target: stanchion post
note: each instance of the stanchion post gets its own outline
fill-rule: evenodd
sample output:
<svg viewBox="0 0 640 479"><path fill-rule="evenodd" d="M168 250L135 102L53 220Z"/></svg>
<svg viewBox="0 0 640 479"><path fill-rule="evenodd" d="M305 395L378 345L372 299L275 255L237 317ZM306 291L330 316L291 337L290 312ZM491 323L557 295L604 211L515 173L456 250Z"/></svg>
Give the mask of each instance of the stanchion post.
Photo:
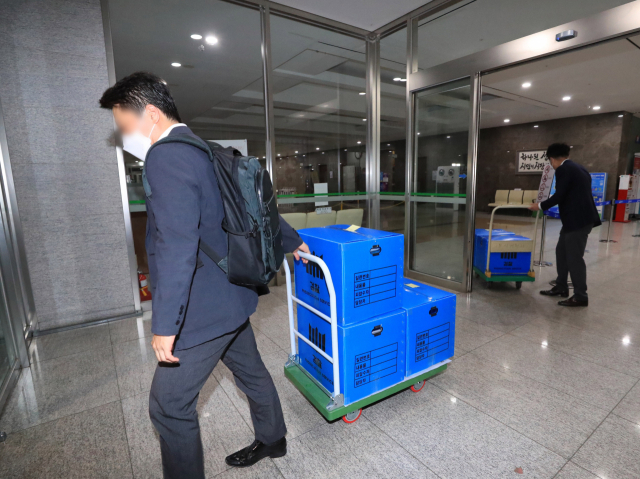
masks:
<svg viewBox="0 0 640 479"><path fill-rule="evenodd" d="M600 242L607 243L614 242L614 243L618 242L610 239L610 235L611 225L613 221L614 211L615 200L611 200L611 206L610 210L611 210L609 221L608 229L607 238L606 240L600 240Z"/></svg>
<svg viewBox="0 0 640 479"><path fill-rule="evenodd" d="M541 241L540 248L539 261L534 262L534 266L544 267L553 265L552 263L544 261L544 253L546 234L546 221L547 217L541 209L540 211L543 216L541 235Z"/></svg>

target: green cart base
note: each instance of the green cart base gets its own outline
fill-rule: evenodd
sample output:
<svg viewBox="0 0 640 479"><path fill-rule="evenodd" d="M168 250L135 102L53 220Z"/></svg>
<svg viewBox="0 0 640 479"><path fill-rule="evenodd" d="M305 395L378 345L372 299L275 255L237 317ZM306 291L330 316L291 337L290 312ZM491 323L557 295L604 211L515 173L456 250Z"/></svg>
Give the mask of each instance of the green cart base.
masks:
<svg viewBox="0 0 640 479"><path fill-rule="evenodd" d="M411 388L415 392L419 392L424 385L424 381L446 370L447 364L421 374L367 397L346 406L339 407L331 410L327 410L327 406L330 401L330 397L303 372L297 364L292 364L284 367L284 371L285 375L294 385L328 421L333 421L342 417L346 423L350 423L355 422L360 416L362 408L376 402L405 389Z"/></svg>
<svg viewBox="0 0 640 479"><path fill-rule="evenodd" d="M522 282L534 282L536 278L528 275L529 274L509 275L493 275L489 277L474 265L473 269L476 275L484 280L487 287L491 287L491 283L498 282L515 282L517 290L521 288Z"/></svg>

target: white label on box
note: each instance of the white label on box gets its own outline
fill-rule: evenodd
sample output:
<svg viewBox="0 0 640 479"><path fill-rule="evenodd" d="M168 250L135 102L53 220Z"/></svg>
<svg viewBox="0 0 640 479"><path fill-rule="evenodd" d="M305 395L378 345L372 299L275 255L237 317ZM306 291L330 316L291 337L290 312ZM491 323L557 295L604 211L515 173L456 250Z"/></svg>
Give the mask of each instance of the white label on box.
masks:
<svg viewBox="0 0 640 479"><path fill-rule="evenodd" d="M356 225L350 225L346 230L346 231L353 232L357 231L360 227Z"/></svg>

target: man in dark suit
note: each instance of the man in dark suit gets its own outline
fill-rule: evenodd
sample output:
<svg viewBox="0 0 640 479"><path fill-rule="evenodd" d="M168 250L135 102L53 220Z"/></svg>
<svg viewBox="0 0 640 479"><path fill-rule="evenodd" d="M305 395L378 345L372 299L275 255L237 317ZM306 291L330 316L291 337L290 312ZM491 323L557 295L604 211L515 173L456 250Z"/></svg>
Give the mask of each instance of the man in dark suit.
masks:
<svg viewBox="0 0 640 479"><path fill-rule="evenodd" d="M273 382L261 359L248 317L256 311L258 295L255 289L229 283L225 274L208 256L199 252L199 241L203 240L222 256L226 255L227 239L221 224L225 214L213 164L201 149L181 143L162 144L148 152L151 144L169 135L189 135L197 138L186 125L182 124L175 104L164 81L152 74L139 72L119 81L105 92L100 101L101 107L111 109L122 136L124 149L146 161L144 178L148 219L146 243L153 301L152 330L152 345L159 362L151 386L149 408L150 417L160 436L164 478L204 478L204 461L196 406L199 393L220 358L233 373L237 385L248 397L255 434L254 444L226 457L227 464L240 467L249 466L266 457L280 457L286 454L285 425L280 402ZM297 251L309 251L296 232L280 217L284 250L299 258Z"/></svg>
<svg viewBox="0 0 640 479"><path fill-rule="evenodd" d="M570 146L560 143L554 143L547 148L547 155L555 171L556 191L550 198L538 204L534 204L529 208L534 211L545 210L558 205L562 226L556 249L557 275L556 285L550 290L541 291L541 295L569 297L568 278L570 273L574 288L574 294L571 298L558 302L562 306L588 306L586 274L586 266L583 258L589 234L593 227L602 225L594 200L591 187L591 177L588 171L582 166L569 160Z"/></svg>

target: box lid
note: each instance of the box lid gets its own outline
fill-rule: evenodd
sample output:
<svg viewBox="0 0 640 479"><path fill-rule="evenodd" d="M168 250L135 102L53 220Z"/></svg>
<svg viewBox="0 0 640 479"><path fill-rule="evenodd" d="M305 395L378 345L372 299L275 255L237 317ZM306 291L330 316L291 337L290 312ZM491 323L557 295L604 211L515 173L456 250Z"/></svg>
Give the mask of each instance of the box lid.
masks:
<svg viewBox="0 0 640 479"><path fill-rule="evenodd" d="M404 285L403 298L407 297L408 297L410 302L421 300L420 304L426 300L412 297L417 294L426 299L427 302L434 301L450 297L455 296L455 293L448 292L434 287L409 280L405 278L403 283ZM403 306L405 303L403 299Z"/></svg>
<svg viewBox="0 0 640 479"><path fill-rule="evenodd" d="M494 237L493 236L504 235L514 235L515 233L506 230L500 229L493 229L492 231L492 238ZM476 236L487 236L488 238L489 233L489 229L476 229L475 232Z"/></svg>
<svg viewBox="0 0 640 479"><path fill-rule="evenodd" d="M492 235L492 241L509 242L527 241L531 241L531 239L523 236L517 235L513 234L515 235L504 235L495 237L495 239Z"/></svg>
<svg viewBox="0 0 640 479"><path fill-rule="evenodd" d="M335 225L297 230L300 234L333 242L342 244L347 243L375 240L380 238L396 236L402 236L401 234L371 229L360 227L353 231L346 231L351 225L344 224L342 225Z"/></svg>

